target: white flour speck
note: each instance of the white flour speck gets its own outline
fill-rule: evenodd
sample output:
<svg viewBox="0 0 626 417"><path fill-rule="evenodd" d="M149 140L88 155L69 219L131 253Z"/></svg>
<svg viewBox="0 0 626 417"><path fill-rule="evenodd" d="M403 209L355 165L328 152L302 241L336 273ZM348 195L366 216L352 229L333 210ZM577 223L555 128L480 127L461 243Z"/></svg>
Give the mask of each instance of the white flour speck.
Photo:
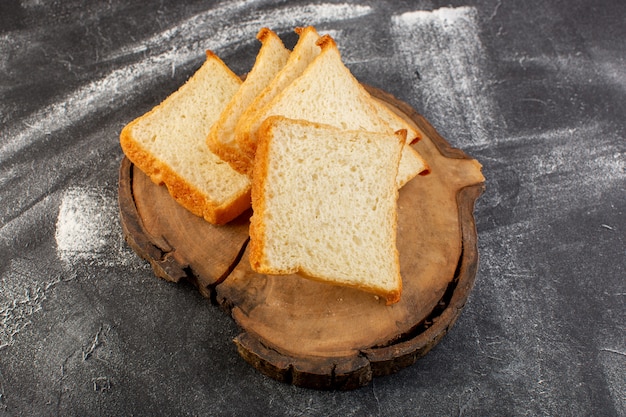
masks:
<svg viewBox="0 0 626 417"><path fill-rule="evenodd" d="M230 3L195 15L181 22L177 23L175 27L168 29L140 42L122 47L106 58L113 59L126 55L148 51L156 49L161 51L164 47L177 49L191 45L195 45L194 54L201 53L205 48L218 52L236 43L253 41L259 29L265 26L276 31L284 30L291 31L297 26L312 25L361 17L371 13L372 9L368 6L341 4L311 4L299 6L289 6L273 8L268 11L256 10L242 16L242 11L249 7L254 1L241 1Z"/></svg>
<svg viewBox="0 0 626 417"><path fill-rule="evenodd" d="M13 345L17 339L20 332L31 324L32 316L40 312L47 297L47 290L64 281L72 280L66 278L54 277L55 274L41 274L38 268L33 266L33 259L15 258L9 261L0 278L0 351Z"/></svg>
<svg viewBox="0 0 626 417"><path fill-rule="evenodd" d="M440 126L453 133L454 137L449 138L456 146L483 145L490 141L494 127L500 123L498 113L492 98L488 92L488 79L485 69L485 57L479 34L476 9L472 7L460 7L458 8L442 8L432 11L414 11L392 16L392 23L391 27L396 48L404 62L398 66L407 72L403 75L407 79L416 79L414 74L419 73L419 78L412 86L414 95L421 100L422 111Z"/></svg>
<svg viewBox="0 0 626 417"><path fill-rule="evenodd" d="M125 245L121 230L117 205L115 198L104 191L90 188L74 188L67 191L63 197L57 219L55 236L57 245L57 256L66 263L72 265L78 262L104 264L105 266L126 265L133 256Z"/></svg>

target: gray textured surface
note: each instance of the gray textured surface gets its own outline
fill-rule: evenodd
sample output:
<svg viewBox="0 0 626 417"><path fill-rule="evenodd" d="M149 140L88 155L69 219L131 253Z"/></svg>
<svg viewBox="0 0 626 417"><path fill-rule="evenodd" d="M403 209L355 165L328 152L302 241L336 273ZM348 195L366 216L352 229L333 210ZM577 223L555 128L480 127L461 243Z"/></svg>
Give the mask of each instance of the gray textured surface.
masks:
<svg viewBox="0 0 626 417"><path fill-rule="evenodd" d="M337 3L249 1L230 2L112 1L98 3L7 0L0 5L0 416L173 415L585 415L626 416L625 152L626 102L626 3L611 1L472 1L446 3L426 1ZM476 207L481 262L474 291L456 326L431 353L411 367L354 392L319 392L285 385L262 376L239 358L231 341L238 331L232 320L188 286L177 286L155 279L150 268L124 244L117 215L117 171L122 156L117 137L124 123L148 110L181 84L202 62L204 49L214 49L238 74L249 70L258 46L253 36L262 25L270 26L293 44L292 27L311 23L336 37L348 67L364 82L389 91L424 115L452 145L459 147L483 163L488 188Z"/></svg>

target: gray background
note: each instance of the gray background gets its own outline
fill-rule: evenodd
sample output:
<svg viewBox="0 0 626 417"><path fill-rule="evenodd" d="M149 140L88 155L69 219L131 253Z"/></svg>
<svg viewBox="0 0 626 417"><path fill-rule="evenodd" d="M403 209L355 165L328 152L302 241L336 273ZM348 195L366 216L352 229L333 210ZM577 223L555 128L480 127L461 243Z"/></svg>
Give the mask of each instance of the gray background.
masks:
<svg viewBox="0 0 626 417"><path fill-rule="evenodd" d="M0 416L27 415L337 415L491 415L626 416L625 249L626 1L507 1L503 0L368 2L241 1L227 2L3 0L0 8ZM202 63L205 49L213 49L237 74L250 70L259 44L253 37L262 25L276 30L290 47L295 40L292 27L309 24L335 36L347 65L360 80L390 92L422 113L451 144L483 163L487 189L475 208L481 259L475 288L456 326L432 352L411 367L352 392L321 392L285 385L261 375L239 357L231 340L239 331L230 318L187 285L174 285L154 278L151 269L124 244L117 212L117 179L121 153L117 138L123 125L154 106L176 88Z"/></svg>

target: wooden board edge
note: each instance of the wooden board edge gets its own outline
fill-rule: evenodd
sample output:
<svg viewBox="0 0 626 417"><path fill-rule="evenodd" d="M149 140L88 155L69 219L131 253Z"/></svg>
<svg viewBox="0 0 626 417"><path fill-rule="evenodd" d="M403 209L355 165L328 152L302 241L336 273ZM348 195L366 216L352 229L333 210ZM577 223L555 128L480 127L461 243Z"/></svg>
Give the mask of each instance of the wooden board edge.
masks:
<svg viewBox="0 0 626 417"><path fill-rule="evenodd" d="M457 195L462 238L462 251L454 277L435 309L424 321L420 323L408 334L387 346L369 349L362 352L371 363L374 376L380 376L393 373L416 362L438 344L441 339L447 334L456 322L470 295L475 282L479 259L475 221L473 213L476 201L484 191L484 183L474 185L462 188Z"/></svg>
<svg viewBox="0 0 626 417"><path fill-rule="evenodd" d="M433 313L410 332L386 346L365 349L353 356L330 358L295 358L281 353L271 348L257 336L248 332L244 332L237 336L234 341L241 357L262 373L279 381L307 388L331 390L350 390L368 385L374 378L394 373L413 364L436 346L454 325L467 301L474 285L478 264L477 234L473 212L475 203L484 190L483 183L462 188L458 193L457 200L462 228L462 251L454 278Z"/></svg>
<svg viewBox="0 0 626 417"><path fill-rule="evenodd" d="M136 206L133 193L133 163L125 156L121 162L119 171L118 190L118 198L119 214L124 237L129 246L141 257L149 262L156 276L167 281L178 283L183 279L190 279L190 273L184 269L186 268L167 255L169 248L163 248L156 245L149 237L149 235L144 226Z"/></svg>
<svg viewBox="0 0 626 417"><path fill-rule="evenodd" d="M234 339L239 355L261 373L283 382L307 388L334 390L350 390L368 385L374 377L391 374L411 365L427 353L439 342L455 323L468 298L474 283L478 264L477 237L473 213L475 202L484 190L484 182L459 189L457 200L462 237L462 251L454 277L437 307L430 316L411 330L392 341L388 345L364 349L354 356L325 358L296 358L284 355L274 350L253 334L245 331ZM125 156L121 163L119 177L119 202L121 223L125 239L135 252L150 263L157 277L173 282L184 279L195 285L204 296L214 302L210 288L201 288L190 268L178 264L167 255L169 249L160 247L150 238L140 218L133 196L133 163ZM378 98L388 102L406 114L430 139L443 156L456 159L472 159L461 150L453 147L439 135L432 125L409 105L386 92L366 84L365 88Z"/></svg>
<svg viewBox="0 0 626 417"><path fill-rule="evenodd" d="M234 339L239 355L254 368L263 374L278 381L306 388L322 390L340 390L344 391L351 390L364 386L371 382L373 376L369 361L361 355L333 358L311 357L295 357L284 355L265 344L257 336L247 332L243 332Z"/></svg>

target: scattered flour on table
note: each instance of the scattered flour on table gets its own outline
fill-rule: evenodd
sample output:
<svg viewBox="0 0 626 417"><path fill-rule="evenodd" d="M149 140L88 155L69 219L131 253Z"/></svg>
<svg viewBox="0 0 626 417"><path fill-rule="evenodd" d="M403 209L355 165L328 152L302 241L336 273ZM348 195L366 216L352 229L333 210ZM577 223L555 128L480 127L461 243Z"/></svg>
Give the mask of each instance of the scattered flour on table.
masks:
<svg viewBox="0 0 626 417"><path fill-rule="evenodd" d="M201 53L206 48L218 53L234 44L244 42L255 42L255 36L262 27L267 27L275 31L292 31L296 26L311 25L318 25L323 23L363 17L371 13L372 9L368 6L345 4L333 4L327 3L292 6L274 7L268 10L256 10L252 8L257 1L231 2L195 15L183 21L179 22L173 27L156 34L149 38L130 45L124 46L111 54L107 59L113 59L123 56L156 49L179 48L194 43L197 53Z"/></svg>
<svg viewBox="0 0 626 417"><path fill-rule="evenodd" d="M579 51L573 54L565 54L556 52L552 54L545 54L534 56L521 55L517 54L510 56L502 56L498 58L505 62L517 62L522 69L526 70L536 68L540 68L550 72L558 72L560 78L566 80L576 85L591 85L608 86L626 93L626 58L615 57L614 51L593 47L584 52Z"/></svg>
<svg viewBox="0 0 626 417"><path fill-rule="evenodd" d="M621 336L613 334L600 336L601 342L600 346L607 346L601 347L598 353L598 361L602 367L602 370L606 378L609 383L607 385L618 415L626 415L626 378L623 377L626 375L626 344ZM624 318L620 316L622 324L624 322ZM620 314L624 317L624 312Z"/></svg>
<svg viewBox="0 0 626 417"><path fill-rule="evenodd" d="M570 333L567 321L563 317L563 276L575 287L582 289L589 275L577 265L565 266L550 261L559 257L551 252L565 251L587 255L599 250L592 240L582 239L562 240L553 238L555 228L565 219L585 208L590 210L626 181L626 159L619 145L619 133L611 132L611 126L594 122L578 129L564 128L545 131L541 133L507 138L507 143L515 145L506 149L508 154L499 161L501 165L506 164L506 171L514 173L519 193L509 207L515 214L510 221L480 232L479 241L480 263L477 284L478 300L488 313L476 319L494 322L489 325L476 324L476 346L487 359L495 359L497 364L487 371L492 375L506 375L505 381L514 381L529 401L540 398L544 401L542 412L550 415L550 408L565 405L571 400L573 404L585 386L565 387L561 381L579 381L580 366L576 362L590 359ZM618 309L612 311L607 308L592 335L594 345L599 347L597 361L607 381L606 385L618 411L626 408L624 370L624 337L614 332L624 321L624 313ZM506 188L500 188L496 180L485 197L487 204L494 206L501 196L506 208ZM603 297L623 297L623 288L617 288ZM586 141L594 140L594 145L581 153L581 138ZM528 403L519 403L520 409L512 414L522 414ZM520 153L516 151L518 142L529 148ZM620 233L612 223L607 233ZM599 297L603 295L590 292L588 296ZM576 228L581 226L573 223L569 227Z"/></svg>
<svg viewBox="0 0 626 417"><path fill-rule="evenodd" d="M479 26L476 8L470 7L459 7L457 8L442 8L432 11L414 11L392 16L391 30L396 49L402 62L397 66L405 71L404 78L413 80L412 92L421 102L421 110L440 127L444 127L446 131L454 133L454 137L449 138L455 146L483 145L489 142L495 127L501 123L496 106L488 91L489 76L486 71L486 60L479 34Z"/></svg>
<svg viewBox="0 0 626 417"><path fill-rule="evenodd" d="M42 310L44 302L47 298L47 291L61 282L72 280L72 277L64 277L45 265L46 259L30 259L17 257L10 260L0 276L0 351L14 344L18 337L20 332L31 324L31 317ZM45 263L39 266L40 261Z"/></svg>
<svg viewBox="0 0 626 417"><path fill-rule="evenodd" d="M56 230L55 235L57 247L57 256L65 263L71 265L82 262L107 266L128 265L135 257L126 246L120 224L117 201L111 193L93 188L72 188L65 193L62 199L56 224Z"/></svg>
<svg viewBox="0 0 626 417"><path fill-rule="evenodd" d="M56 251L57 257L62 263L62 268L49 264L55 260L47 257L34 257L27 252L25 256L18 256L11 259L0 270L0 352L16 343L20 333L32 323L34 315L41 312L50 291L58 284L75 279L74 269L81 265L94 265L107 267L144 265L140 258L126 246L121 229L116 198L112 191L86 187L68 189L62 196L55 229ZM0 230L0 241L5 245L10 244L15 235L27 232L32 223L43 216L42 212L54 210L57 200L53 198L46 198L39 204Z"/></svg>
<svg viewBox="0 0 626 417"><path fill-rule="evenodd" d="M10 125L0 133L0 165L18 153L26 151L33 144L44 141L47 137L72 126L93 115L121 106L133 95L150 86L150 81L155 79L161 71L167 71L171 67L167 54L155 57L149 57L144 63L133 64L114 70L103 78L89 83L79 88L22 120Z"/></svg>
<svg viewBox="0 0 626 417"><path fill-rule="evenodd" d="M505 139L509 144L526 143L533 143L532 149L521 157L511 153L504 157L499 157L502 163L507 162L510 171L515 173L521 185L518 198L522 202L532 205L527 212L542 216L558 211L565 214L582 206L603 200L607 192L614 188L622 187L626 180L626 153L618 145L620 137L618 132L611 131L612 127L601 123L590 123L578 128L563 128L553 129L530 135L509 136ZM499 187L495 187L484 197L487 201L497 195ZM593 145L581 150L581 141L594 141Z"/></svg>

